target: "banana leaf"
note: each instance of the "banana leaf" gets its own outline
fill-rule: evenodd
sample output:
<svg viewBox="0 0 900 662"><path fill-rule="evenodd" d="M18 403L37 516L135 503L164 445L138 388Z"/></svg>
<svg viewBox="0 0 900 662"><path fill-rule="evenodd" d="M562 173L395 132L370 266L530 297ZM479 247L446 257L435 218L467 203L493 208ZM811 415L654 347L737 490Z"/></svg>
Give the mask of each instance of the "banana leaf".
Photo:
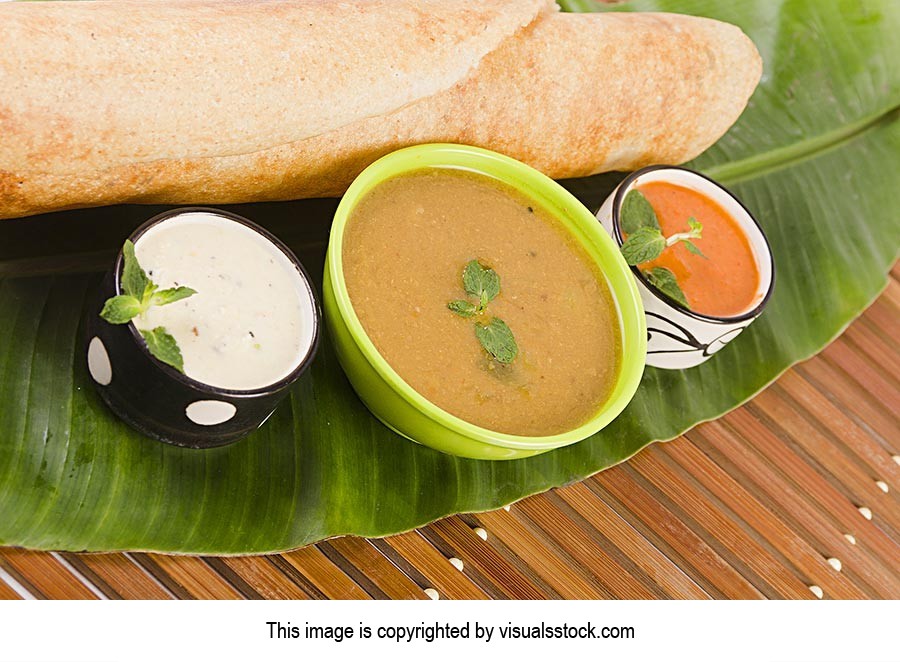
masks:
<svg viewBox="0 0 900 662"><path fill-rule="evenodd" d="M900 247L900 7L896 0L634 0L613 10L662 10L711 16L740 25L758 45L766 65L762 82L737 126L692 165L731 186L764 225L776 254L777 286L767 311L749 329L705 365L678 373L648 369L634 401L612 425L586 442L526 460L498 462L464 460L435 452L398 437L373 418L355 396L326 341L314 366L263 428L237 445L210 451L182 450L141 437L110 414L94 392L81 355L80 326L87 299L128 231L161 208L130 206L54 214L0 224L0 544L64 550L152 550L183 553L240 554L285 550L342 534L381 536L410 529L452 513L492 509L537 492L578 480L623 461L654 441L670 439L701 421L717 417L747 400L791 365L818 352L879 294ZM313 272L320 272L334 200L232 207L281 235ZM566 183L588 206L596 208L622 175L606 175ZM566 10L597 10L599 3L570 1Z"/></svg>

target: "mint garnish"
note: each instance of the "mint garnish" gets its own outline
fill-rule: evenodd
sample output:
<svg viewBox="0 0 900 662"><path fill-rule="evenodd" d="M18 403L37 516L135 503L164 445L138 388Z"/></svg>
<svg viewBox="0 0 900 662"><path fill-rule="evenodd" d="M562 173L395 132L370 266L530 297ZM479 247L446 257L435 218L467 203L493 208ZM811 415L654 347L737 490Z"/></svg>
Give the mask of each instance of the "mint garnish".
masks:
<svg viewBox="0 0 900 662"><path fill-rule="evenodd" d="M477 299L477 303L461 299L448 302L448 309L461 317L468 318L485 315L488 304L500 294L500 280L498 275L493 269L483 266L476 260L472 260L466 264L462 275L463 287L467 294ZM475 334L484 350L495 360L504 364L510 364L518 355L518 348L511 330L501 319L494 317L485 323L476 319L475 326Z"/></svg>
<svg viewBox="0 0 900 662"><path fill-rule="evenodd" d="M655 288L667 296L681 304L685 307L689 307L685 296L677 282L675 275L668 269L664 267L656 267L652 269L641 272Z"/></svg>
<svg viewBox="0 0 900 662"><path fill-rule="evenodd" d="M688 251L706 259L705 255L692 240L702 238L702 224L693 217L688 218L688 232L676 233L666 237L662 234L655 212L646 197L635 188L626 195L620 210L620 226L628 234L620 249L627 264L634 266L651 261L659 257L665 249L682 241ZM674 274L668 269L661 267L641 271L656 289L689 308L685 295L678 284Z"/></svg>
<svg viewBox="0 0 900 662"><path fill-rule="evenodd" d="M146 343L150 353L160 361L169 365L183 373L183 358L177 342L172 335L168 333L164 327L160 326L150 330L139 329L141 334Z"/></svg>
<svg viewBox="0 0 900 662"><path fill-rule="evenodd" d="M475 333L483 348L497 361L504 364L509 364L515 359L518 353L518 348L511 330L501 319L493 317L487 325L475 322Z"/></svg>
<svg viewBox="0 0 900 662"><path fill-rule="evenodd" d="M629 235L641 228L654 228L659 230L660 226L654 209L645 196L639 190L633 189L626 194L620 209L620 223L623 230Z"/></svg>
<svg viewBox="0 0 900 662"><path fill-rule="evenodd" d="M192 288L183 286L161 290L149 278L138 262L133 242L126 240L123 249L124 262L121 283L124 294L111 297L106 301L100 314L103 319L112 324L125 324L137 317L141 317L151 306L163 306L187 298L197 293ZM151 354L159 360L183 372L183 359L176 341L162 326L149 330L139 329Z"/></svg>

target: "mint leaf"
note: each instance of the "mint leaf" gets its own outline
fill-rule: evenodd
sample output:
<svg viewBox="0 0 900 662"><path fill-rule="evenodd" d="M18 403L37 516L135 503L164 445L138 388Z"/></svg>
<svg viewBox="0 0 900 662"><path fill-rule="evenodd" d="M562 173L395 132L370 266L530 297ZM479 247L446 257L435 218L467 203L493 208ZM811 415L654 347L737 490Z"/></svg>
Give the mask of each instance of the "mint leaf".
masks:
<svg viewBox="0 0 900 662"><path fill-rule="evenodd" d="M180 286L178 287L154 292L151 297L150 304L160 306L169 304L189 297L197 292L190 287Z"/></svg>
<svg viewBox="0 0 900 662"><path fill-rule="evenodd" d="M627 263L632 266L655 259L660 255L666 246L666 240L659 230L647 227L642 227L627 237L620 250Z"/></svg>
<svg viewBox="0 0 900 662"><path fill-rule="evenodd" d="M688 309L689 306L686 297L678 284L675 276L669 269L662 267L656 267L652 269L644 271L643 274L654 287L663 294L676 301Z"/></svg>
<svg viewBox="0 0 900 662"><path fill-rule="evenodd" d="M150 307L166 305L193 295L197 292L189 287L181 286L160 291L158 285L151 281L137 260L133 242L126 240L122 250L124 262L121 281L121 287L124 293L110 298L105 302L100 314L103 319L112 324L124 324L147 311ZM175 338L167 332L164 327L160 326L151 330L139 329L148 349L153 356L183 373L183 358Z"/></svg>
<svg viewBox="0 0 900 662"><path fill-rule="evenodd" d="M476 323L475 328L476 336L484 349L497 361L504 364L509 364L515 359L518 353L518 348L511 330L503 321L495 317L486 325Z"/></svg>
<svg viewBox="0 0 900 662"><path fill-rule="evenodd" d="M465 265L462 276L464 288L467 294L474 296L480 297L482 290L482 279L481 274L483 270L477 260L472 260Z"/></svg>
<svg viewBox="0 0 900 662"><path fill-rule="evenodd" d="M164 327L160 326L150 330L139 330L144 339L151 354L160 361L169 365L183 373L183 358L177 343L173 336L168 333Z"/></svg>
<svg viewBox="0 0 900 662"><path fill-rule="evenodd" d="M633 189L627 193L619 210L619 219L621 228L626 234L630 235L643 228L661 229L655 212L652 206L645 196L639 190Z"/></svg>
<svg viewBox="0 0 900 662"><path fill-rule="evenodd" d="M467 294L478 298L478 304L465 300L455 300L448 303L448 308L460 317L469 318L484 313L488 304L500 294L500 276L492 269L483 266L476 260L470 260L463 269L463 286ZM518 355L518 348L510 329L501 319L493 318L489 323L475 322L475 335L482 346L494 360L506 364L511 363Z"/></svg>
<svg viewBox="0 0 900 662"><path fill-rule="evenodd" d="M459 316L466 318L472 317L477 311L477 307L469 301L461 300L455 300L448 303L448 308Z"/></svg>
<svg viewBox="0 0 900 662"><path fill-rule="evenodd" d="M152 284L144 271L139 264L136 257L134 243L127 239L123 248L124 265L121 283L123 292L138 299L138 300L143 301L146 291Z"/></svg>
<svg viewBox="0 0 900 662"><path fill-rule="evenodd" d="M482 270L482 298L486 299L485 303L490 302L500 294L500 280L498 274L492 269L488 268Z"/></svg>
<svg viewBox="0 0 900 662"><path fill-rule="evenodd" d="M100 316L109 323L118 325L127 323L142 312L141 302L136 297L129 295L119 295L111 298L106 301L101 311Z"/></svg>
<svg viewBox="0 0 900 662"><path fill-rule="evenodd" d="M703 226L695 217L689 217L688 221L689 227L692 233L695 233L696 238L700 238Z"/></svg>
<svg viewBox="0 0 900 662"><path fill-rule="evenodd" d="M692 241L688 240L683 240L683 242L688 251L699 256L705 258L703 259L708 259L698 247Z"/></svg>
<svg viewBox="0 0 900 662"><path fill-rule="evenodd" d="M471 260L465 267L463 273L463 285L466 293L479 299L481 308L482 309L500 293L500 282L498 274L492 269L484 267L476 260Z"/></svg>

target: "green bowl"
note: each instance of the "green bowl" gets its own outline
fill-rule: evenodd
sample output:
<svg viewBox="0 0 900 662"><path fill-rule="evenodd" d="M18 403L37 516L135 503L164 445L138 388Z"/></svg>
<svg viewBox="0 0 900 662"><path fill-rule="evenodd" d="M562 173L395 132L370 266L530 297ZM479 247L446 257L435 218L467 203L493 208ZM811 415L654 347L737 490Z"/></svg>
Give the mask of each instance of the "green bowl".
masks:
<svg viewBox="0 0 900 662"><path fill-rule="evenodd" d="M450 454L477 459L513 459L531 456L580 441L598 432L618 415L633 397L643 373L646 353L646 322L640 297L634 278L615 244L590 211L560 185L536 170L518 161L484 149L452 144L427 144L401 149L376 161L357 177L341 201L334 218L326 260L323 289L326 324L342 366L359 396L374 415L390 428L409 439ZM491 177L517 189L556 216L586 250L605 275L617 305L621 324L623 360L615 387L600 411L583 425L564 433L538 437L519 436L492 431L469 423L439 408L417 392L401 378L380 354L364 330L352 306L343 276L342 243L348 218L356 205L371 189L387 179L404 173L431 168L466 170Z"/></svg>

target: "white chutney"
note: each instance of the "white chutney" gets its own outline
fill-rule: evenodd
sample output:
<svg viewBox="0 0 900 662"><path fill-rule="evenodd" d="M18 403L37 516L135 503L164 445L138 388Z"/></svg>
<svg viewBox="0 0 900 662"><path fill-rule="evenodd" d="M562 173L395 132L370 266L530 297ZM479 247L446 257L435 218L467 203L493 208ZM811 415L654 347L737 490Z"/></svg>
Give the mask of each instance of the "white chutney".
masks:
<svg viewBox="0 0 900 662"><path fill-rule="evenodd" d="M197 291L192 297L163 306L154 306L134 322L140 330L162 326L176 339L183 356L185 374L195 380L214 387L243 391L258 389L275 383L288 376L307 356L314 338L315 306L305 280L287 255L265 237L246 225L211 212L188 212L165 219L149 228L135 242L136 257L151 280L162 289L186 285Z"/></svg>

